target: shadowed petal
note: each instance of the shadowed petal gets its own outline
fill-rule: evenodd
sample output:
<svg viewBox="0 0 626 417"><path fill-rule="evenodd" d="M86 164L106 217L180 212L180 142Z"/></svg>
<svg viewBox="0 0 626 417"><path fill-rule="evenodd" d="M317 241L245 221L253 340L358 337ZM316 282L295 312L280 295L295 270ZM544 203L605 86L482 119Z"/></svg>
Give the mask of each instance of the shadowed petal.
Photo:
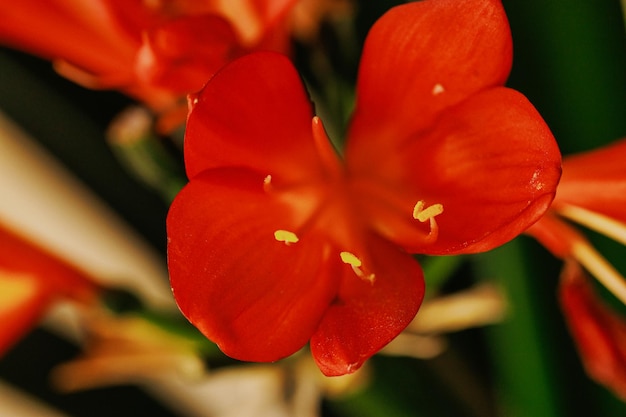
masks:
<svg viewBox="0 0 626 417"><path fill-rule="evenodd" d="M224 353L237 359L255 361L273 361L292 354L306 344L313 333L336 291L338 268L343 266L339 260L329 257L330 247L313 234L298 236L299 242L289 244L276 240L274 233L278 230L296 232L291 209L263 191L263 175L244 169L216 169L195 176L174 201L167 219L168 238L168 261L173 292L183 314L210 339L218 344Z"/></svg>
<svg viewBox="0 0 626 417"><path fill-rule="evenodd" d="M373 281L360 278L346 265L340 289L337 298L327 311L317 331L311 339L311 350L318 365L324 374L330 376L347 374L355 371L368 359L399 334L415 316L423 298L424 292L423 273L418 263L410 256L397 250L392 244L374 237L368 243L372 265L371 272L376 275Z"/></svg>
<svg viewBox="0 0 626 417"><path fill-rule="evenodd" d="M508 24L503 8L498 0L430 0L411 3L393 8L377 21L368 35L362 57L357 87L357 101L348 140L347 158L356 158L365 169L376 162L381 153L387 148L393 149L396 143L430 126L441 110L457 103L485 88L504 84L510 70L512 58L511 38Z"/></svg>
<svg viewBox="0 0 626 417"><path fill-rule="evenodd" d="M311 132L312 107L298 74L289 60L282 55L267 52L248 55L235 61L219 71L198 96L190 98L191 108L186 129L185 150L185 160L188 177L192 178L205 169L228 166L245 166L268 173L279 172L282 178L298 179L310 175L319 168Z"/></svg>

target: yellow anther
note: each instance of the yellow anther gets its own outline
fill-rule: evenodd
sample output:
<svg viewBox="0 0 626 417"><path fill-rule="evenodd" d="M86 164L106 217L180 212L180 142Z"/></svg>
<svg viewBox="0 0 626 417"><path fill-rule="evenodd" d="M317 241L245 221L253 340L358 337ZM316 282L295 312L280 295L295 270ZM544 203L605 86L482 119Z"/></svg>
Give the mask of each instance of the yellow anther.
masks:
<svg viewBox="0 0 626 417"><path fill-rule="evenodd" d="M362 265L362 261L352 253L344 251L340 253L341 260L345 263L350 265L354 267L359 267Z"/></svg>
<svg viewBox="0 0 626 417"><path fill-rule="evenodd" d="M375 274L371 273L367 274L361 269L362 265L362 260L355 255L346 251L344 251L339 253L342 261L346 264L350 265L353 271L357 276L357 277L365 279L371 282L373 282L375 278Z"/></svg>
<svg viewBox="0 0 626 417"><path fill-rule="evenodd" d="M415 204L413 211L413 218L421 222L424 222L442 213L443 213L443 205L438 203L430 206L424 209L425 203L422 199Z"/></svg>
<svg viewBox="0 0 626 417"><path fill-rule="evenodd" d="M280 242L284 242L287 246L293 243L298 243L299 239L296 234L290 231L284 230L275 230L274 235L275 239Z"/></svg>

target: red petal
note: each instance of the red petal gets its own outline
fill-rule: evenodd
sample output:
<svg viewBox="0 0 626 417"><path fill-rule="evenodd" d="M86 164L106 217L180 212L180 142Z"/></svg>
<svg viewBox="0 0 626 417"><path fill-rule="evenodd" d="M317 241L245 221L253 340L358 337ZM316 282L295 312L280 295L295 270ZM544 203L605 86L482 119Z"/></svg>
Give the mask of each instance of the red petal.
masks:
<svg viewBox="0 0 626 417"><path fill-rule="evenodd" d="M174 201L167 219L168 239L168 259L172 288L177 302L184 315L210 339L217 343L226 354L238 359L253 361L273 361L292 354L307 343L336 292L338 268L343 266L337 257L329 257L330 248L317 236L308 234L295 243L288 245L275 239L274 232L281 230L296 232L291 208L263 191L263 175L243 169L216 169L195 176Z"/></svg>
<svg viewBox="0 0 626 417"><path fill-rule="evenodd" d="M0 223L0 270L8 271L12 273L29 275L38 277L44 286L48 288L48 291L58 296L69 297L77 300L92 301L97 291L97 284L84 272L79 270L65 261L22 237Z"/></svg>
<svg viewBox="0 0 626 417"><path fill-rule="evenodd" d="M145 32L144 43L138 55L136 70L138 79L148 85L155 85L184 95L190 92L199 91L218 69L234 58L239 48L239 42L230 24L222 18L212 15L202 15L179 18L155 27Z"/></svg>
<svg viewBox="0 0 626 417"><path fill-rule="evenodd" d="M246 166L267 174L278 172L284 178L300 178L311 175L319 167L311 132L312 107L298 74L287 57L274 53L267 52L248 55L235 61L218 72L197 97L190 99L191 108L186 129L185 144L185 159L188 177L192 178L205 169L228 166Z"/></svg>
<svg viewBox="0 0 626 417"><path fill-rule="evenodd" d="M330 376L347 374L356 371L366 360L377 352L399 334L415 316L423 298L424 292L423 274L419 265L413 258L398 250L394 245L377 238L373 238L367 243L373 265L371 269L376 275L373 282L360 278L346 265L341 287L337 298L325 315L317 331L311 339L311 351L318 365L324 374Z"/></svg>
<svg viewBox="0 0 626 417"><path fill-rule="evenodd" d="M2 325L0 329L0 357L34 326L48 307L53 295L47 285L37 276L0 270L0 321Z"/></svg>
<svg viewBox="0 0 626 417"><path fill-rule="evenodd" d="M91 278L63 260L42 249L0 224L0 324L0 356L34 325L47 308L50 302L61 297L68 297L81 302L94 303L98 289Z"/></svg>
<svg viewBox="0 0 626 417"><path fill-rule="evenodd" d="M109 15L108 6L98 1L85 2L81 0L50 0L45 2L26 0L18 3L12 2L0 2L0 13L3 17L0 22L0 39L2 43L10 45L51 60L65 60L84 70L100 76L128 80L132 79L132 63L139 40L139 29L133 37L123 31L116 24L116 16Z"/></svg>
<svg viewBox="0 0 626 417"><path fill-rule="evenodd" d="M529 228L525 233L533 237L555 256L562 259L565 259L573 256L573 247L575 243L585 242L585 237L576 229L567 222L562 220L553 214L551 209L538 221Z"/></svg>
<svg viewBox="0 0 626 417"><path fill-rule="evenodd" d="M509 27L503 8L498 0L429 0L414 2L391 9L372 27L364 46L357 88L357 101L348 141L348 154L357 158L363 166L374 164L384 149L394 149L397 143L430 126L441 111L488 87L503 85L510 71L512 59L512 47Z"/></svg>
<svg viewBox="0 0 626 417"><path fill-rule="evenodd" d="M592 151L566 157L563 162L563 175L554 204L555 209L563 203L579 206L626 223L626 163L626 138L612 144Z"/></svg>
<svg viewBox="0 0 626 417"><path fill-rule="evenodd" d="M626 320L607 307L594 292L592 287L578 264L572 262L567 264L563 273L560 289L561 304L571 332L579 350L581 358L589 375L598 382L606 386L621 398L626 400Z"/></svg>
<svg viewBox="0 0 626 417"><path fill-rule="evenodd" d="M488 250L504 243L521 233L541 217L548 208L553 198L560 175L560 154L554 138L543 120L526 98L516 91L504 88L495 88L476 95L460 104L445 111L427 134L413 137L386 159L382 159L374 168L379 181L398 193L407 201L403 212L394 216L404 222L400 224L389 223L383 233L393 241L416 253L441 254L469 253ZM433 242L413 237L415 228L426 226L411 218L412 205L422 199L426 205L443 204L443 213L435 217L438 227L438 238Z"/></svg>

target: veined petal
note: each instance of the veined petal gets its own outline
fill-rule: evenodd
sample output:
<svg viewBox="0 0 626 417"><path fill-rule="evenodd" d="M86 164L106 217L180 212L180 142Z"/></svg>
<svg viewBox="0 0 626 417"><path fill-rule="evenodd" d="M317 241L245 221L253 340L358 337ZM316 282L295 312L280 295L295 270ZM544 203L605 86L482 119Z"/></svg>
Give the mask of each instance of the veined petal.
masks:
<svg viewBox="0 0 626 417"><path fill-rule="evenodd" d="M561 305L571 333L575 341L585 368L591 377L611 390L622 399L626 399L626 321L602 302L591 286L579 265L573 262L568 262L565 267L559 291Z"/></svg>
<svg viewBox="0 0 626 417"><path fill-rule="evenodd" d="M394 149L394 159L390 156L375 168L381 182L391 184L404 199L412 195L415 202L422 200L428 205L441 204L443 212L435 217L438 227L438 237L435 241L414 239L409 232L418 225L410 215L410 204L402 214L406 226L384 231L388 238L412 252L438 254L472 253L491 249L508 241L524 231L542 216L552 201L560 175L560 154L554 138L542 118L524 96L514 90L498 87L478 94L458 105L443 112L431 130L413 138L401 148Z"/></svg>
<svg viewBox="0 0 626 417"><path fill-rule="evenodd" d="M347 149L348 159L353 158L365 169L372 164L376 164L381 152L391 152L397 144L409 136L429 127L442 110L459 102L479 91L492 86L503 85L510 71L512 59L512 43L507 19L499 0L425 0L395 7L380 18L370 31L363 50L357 86L356 107L349 133Z"/></svg>
<svg viewBox="0 0 626 417"><path fill-rule="evenodd" d="M376 275L372 280L360 278L346 265L338 295L326 313L319 327L311 339L311 351L319 367L325 375L331 376L347 374L356 371L362 364L399 334L415 316L424 296L424 283L422 270L417 262L410 256L400 251L388 242L373 236L367 243L372 264L369 270Z"/></svg>
<svg viewBox="0 0 626 417"><path fill-rule="evenodd" d="M280 173L280 178L297 180L315 173L319 167L311 131L312 106L298 74L289 59L276 53L263 52L248 55L236 60L217 73L197 96L190 97L190 109L185 138L185 161L189 179L206 169L229 166L244 166L267 173Z"/></svg>
<svg viewBox="0 0 626 417"><path fill-rule="evenodd" d="M168 261L172 288L177 302L184 315L210 339L219 345L223 352L237 359L255 361L274 361L292 354L305 345L315 330L336 291L338 268L344 266L337 257L330 257L330 246L312 232L299 237L291 207L266 193L263 187L264 175L245 169L211 169L195 176L176 198L170 210L167 221L168 239Z"/></svg>
<svg viewBox="0 0 626 417"><path fill-rule="evenodd" d="M554 208L558 210L559 205L568 204L581 207L594 212L600 213L626 224L626 163L626 138L609 145L595 150L565 157L563 163L563 174L554 203Z"/></svg>

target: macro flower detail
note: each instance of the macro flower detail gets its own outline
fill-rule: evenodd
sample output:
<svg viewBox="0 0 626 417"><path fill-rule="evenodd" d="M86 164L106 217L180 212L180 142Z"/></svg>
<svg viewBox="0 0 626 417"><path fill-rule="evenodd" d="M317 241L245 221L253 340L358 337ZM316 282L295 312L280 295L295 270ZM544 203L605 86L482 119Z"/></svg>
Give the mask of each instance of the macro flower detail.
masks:
<svg viewBox="0 0 626 417"><path fill-rule="evenodd" d="M428 0L394 7L373 26L366 40L360 65L355 106L341 157L334 149L293 65L286 57L272 52L251 54L234 61L215 75L200 93L189 97L190 110L185 136L185 163L189 182L172 204L168 217L168 262L173 293L183 314L230 357L252 361L274 361L291 355L309 342L312 354L324 375L339 375L353 372L403 330L416 314L424 294L423 274L412 254L462 254L489 250L519 235L542 216L552 201L560 174L560 153L546 124L524 96L503 86L511 67L511 42L507 19L498 0Z"/></svg>

